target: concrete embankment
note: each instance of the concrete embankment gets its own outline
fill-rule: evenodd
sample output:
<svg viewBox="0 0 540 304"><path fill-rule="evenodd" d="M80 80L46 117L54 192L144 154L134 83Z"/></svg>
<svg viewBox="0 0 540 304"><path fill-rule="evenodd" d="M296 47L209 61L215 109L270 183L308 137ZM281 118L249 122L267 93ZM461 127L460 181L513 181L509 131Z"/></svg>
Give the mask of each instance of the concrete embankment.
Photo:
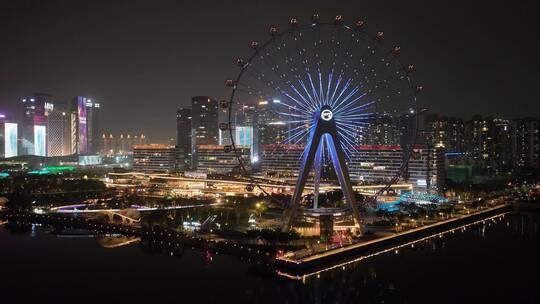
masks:
<svg viewBox="0 0 540 304"><path fill-rule="evenodd" d="M367 255L371 253L414 240L437 234L443 231L468 224L513 210L511 205L502 205L493 208L457 218L454 218L428 225L365 242L329 250L324 252L296 259L294 257L284 258L278 258L275 265L280 269L295 273L301 273L319 267L323 265L327 265L362 255Z"/></svg>

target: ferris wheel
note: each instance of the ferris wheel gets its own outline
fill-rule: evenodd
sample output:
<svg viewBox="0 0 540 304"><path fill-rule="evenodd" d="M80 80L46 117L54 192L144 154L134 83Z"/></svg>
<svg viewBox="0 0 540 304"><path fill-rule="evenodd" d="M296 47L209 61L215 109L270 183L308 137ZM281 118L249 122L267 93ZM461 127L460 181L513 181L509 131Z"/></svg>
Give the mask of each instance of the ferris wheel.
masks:
<svg viewBox="0 0 540 304"><path fill-rule="evenodd" d="M364 21L360 20L351 25L345 23L342 16L337 16L330 22L323 22L316 13L308 23L302 23L296 18L290 19L289 25L281 31L276 25L269 28L269 38L264 42L252 41L249 45L252 54L234 61L240 70L237 77L226 81L227 86L232 88L230 100L222 102L222 107L229 110L229 123L221 128L229 131L231 143L242 170L246 173L253 166L262 166L267 173L277 172L281 166L293 173L294 191L291 199L283 203L285 207L283 230L289 230L298 212L307 183L313 189L314 201L312 211L325 212L316 204L324 169L332 166L346 203L344 209L351 211L356 224L360 224L359 204L356 200L350 177L349 164L361 147L368 145L400 145L404 152L398 169L380 191L387 189L398 180L405 170L416 138L417 118L416 96L422 90L422 86L413 85L410 77L414 69L414 65L404 65L398 60L401 50L399 46L386 47L383 31L379 31L372 35L366 30ZM245 126L251 126L252 150L250 163L240 153L238 147L246 144L239 135ZM271 195L254 180L252 185ZM389 125L395 132L389 135L385 130ZM286 163L292 155L298 162ZM371 198L360 203L372 203L375 197Z"/></svg>

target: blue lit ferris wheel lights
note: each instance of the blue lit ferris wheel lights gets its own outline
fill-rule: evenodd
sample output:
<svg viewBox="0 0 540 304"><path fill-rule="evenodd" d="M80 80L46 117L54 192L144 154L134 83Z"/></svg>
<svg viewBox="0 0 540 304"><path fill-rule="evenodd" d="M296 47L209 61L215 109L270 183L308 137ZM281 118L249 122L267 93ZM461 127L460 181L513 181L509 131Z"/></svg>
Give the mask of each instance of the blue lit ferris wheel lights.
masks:
<svg viewBox="0 0 540 304"><path fill-rule="evenodd" d="M290 84L290 91L281 90L280 105L282 109L276 113L283 117L283 123L290 127L283 141L284 144L297 144L303 142L311 131L318 114L322 107L329 106L325 113L330 113L330 118L335 120L338 132L342 138L341 145L349 159L351 156L353 147L357 145L357 137L362 131L362 126L369 125L369 120L374 116L370 110L376 102L367 100L368 93L364 92L357 86L352 86L353 80L349 79L344 80L343 76L334 77L332 72L325 77L320 71L315 76L310 73L306 73L304 79L297 79L295 83Z"/></svg>

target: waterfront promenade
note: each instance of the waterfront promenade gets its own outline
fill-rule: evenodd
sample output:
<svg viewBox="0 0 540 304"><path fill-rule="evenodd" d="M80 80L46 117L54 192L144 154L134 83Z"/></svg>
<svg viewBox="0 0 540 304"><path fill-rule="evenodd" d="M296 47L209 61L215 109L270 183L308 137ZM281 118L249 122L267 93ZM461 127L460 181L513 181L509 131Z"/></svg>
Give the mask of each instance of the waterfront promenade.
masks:
<svg viewBox="0 0 540 304"><path fill-rule="evenodd" d="M355 256L363 254L368 254L381 249L391 247L401 243L406 243L412 240L417 240L430 235L438 235L443 231L479 221L508 212L513 208L508 204L502 204L488 209L457 217L452 218L416 228L386 236L366 241L331 249L321 252L310 254L306 251L302 251L301 254L291 254L276 258L276 267L294 272L302 272L316 267L322 265L338 261Z"/></svg>

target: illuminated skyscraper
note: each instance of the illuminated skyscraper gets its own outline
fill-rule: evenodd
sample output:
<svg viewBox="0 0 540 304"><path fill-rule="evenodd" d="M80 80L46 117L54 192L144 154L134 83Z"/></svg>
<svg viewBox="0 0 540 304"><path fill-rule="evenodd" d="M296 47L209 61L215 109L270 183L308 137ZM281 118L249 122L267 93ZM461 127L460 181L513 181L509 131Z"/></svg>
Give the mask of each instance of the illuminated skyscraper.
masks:
<svg viewBox="0 0 540 304"><path fill-rule="evenodd" d="M493 119L489 117L483 118L479 115L474 115L471 120L467 121L465 124L465 132L466 136L465 140L466 150L473 163L477 166L482 168L491 169L492 167L492 160L494 153L493 146Z"/></svg>
<svg viewBox="0 0 540 304"><path fill-rule="evenodd" d="M5 123L7 120L7 115L3 113L0 113L0 158L3 158L5 153Z"/></svg>
<svg viewBox="0 0 540 304"><path fill-rule="evenodd" d="M70 114L66 107L61 105L57 104L54 110L50 113L48 117L47 128L47 156L62 156L71 154L70 132Z"/></svg>
<svg viewBox="0 0 540 304"><path fill-rule="evenodd" d="M436 147L440 147L445 148L446 151L451 152L463 152L465 139L463 119L450 117L439 117L435 115L430 115L426 121L426 126L425 130L428 143Z"/></svg>
<svg viewBox="0 0 540 304"><path fill-rule="evenodd" d="M87 101L86 97L82 96L77 96L72 100L71 105L71 154L89 154L88 145L88 137L87 118L86 105Z"/></svg>
<svg viewBox="0 0 540 304"><path fill-rule="evenodd" d="M39 156L47 156L47 137L46 126L42 125L34 125L34 153L32 154Z"/></svg>
<svg viewBox="0 0 540 304"><path fill-rule="evenodd" d="M359 139L357 140L357 144L368 145L400 145L400 119L390 114L384 113L376 117L371 125L365 129L362 129L357 132Z"/></svg>
<svg viewBox="0 0 540 304"><path fill-rule="evenodd" d="M256 130L259 146L280 143L286 138L287 126L283 121L277 111L279 107L280 100L262 100L258 102L256 110Z"/></svg>
<svg viewBox="0 0 540 304"><path fill-rule="evenodd" d="M218 114L218 102L210 97L203 96L192 97L192 115L191 126L192 130L191 143L192 163L195 167L197 156L197 151L196 147L199 145L216 145L219 143Z"/></svg>
<svg viewBox="0 0 540 304"><path fill-rule="evenodd" d="M99 114L101 110L101 104L97 102L87 98L85 105L86 105L87 125L88 147L88 154L96 154L100 152L100 142L99 138L100 132L99 118Z"/></svg>
<svg viewBox="0 0 540 304"><path fill-rule="evenodd" d="M0 158L18 156L18 143L17 145L18 138L17 134L18 128L18 124L9 122L9 116L3 113L0 113Z"/></svg>
<svg viewBox="0 0 540 304"><path fill-rule="evenodd" d="M187 168L191 167L191 163L192 137L192 113L191 109L187 108L181 108L177 110L176 120L177 118L177 144L179 151L180 162L179 166L183 169L182 167Z"/></svg>
<svg viewBox="0 0 540 304"><path fill-rule="evenodd" d="M10 122L8 115L0 112L0 158L18 156L18 124Z"/></svg>
<svg viewBox="0 0 540 304"><path fill-rule="evenodd" d="M540 123L538 119L534 118L525 118L514 120L513 123L512 146L514 160L514 164L519 167L525 167L536 168L540 167Z"/></svg>
<svg viewBox="0 0 540 304"><path fill-rule="evenodd" d="M52 96L48 94L37 93L32 96L23 98L21 103L23 112L23 117L21 127L20 155L37 155L35 149L35 143L34 141L36 138L45 139L41 134L36 134L36 130L38 133L43 131L42 127L35 128L34 126L47 126L47 116L54 110L54 106ZM43 151L43 147L39 146L41 154Z"/></svg>
<svg viewBox="0 0 540 304"><path fill-rule="evenodd" d="M218 104L216 100L206 96L198 96L192 98L192 127L194 134L194 140L196 145L214 145L218 144Z"/></svg>
<svg viewBox="0 0 540 304"><path fill-rule="evenodd" d="M512 153L512 126L509 120L500 118L493 118L493 155L492 160L494 168L498 171L506 171L510 170L513 165L512 160L513 160Z"/></svg>

